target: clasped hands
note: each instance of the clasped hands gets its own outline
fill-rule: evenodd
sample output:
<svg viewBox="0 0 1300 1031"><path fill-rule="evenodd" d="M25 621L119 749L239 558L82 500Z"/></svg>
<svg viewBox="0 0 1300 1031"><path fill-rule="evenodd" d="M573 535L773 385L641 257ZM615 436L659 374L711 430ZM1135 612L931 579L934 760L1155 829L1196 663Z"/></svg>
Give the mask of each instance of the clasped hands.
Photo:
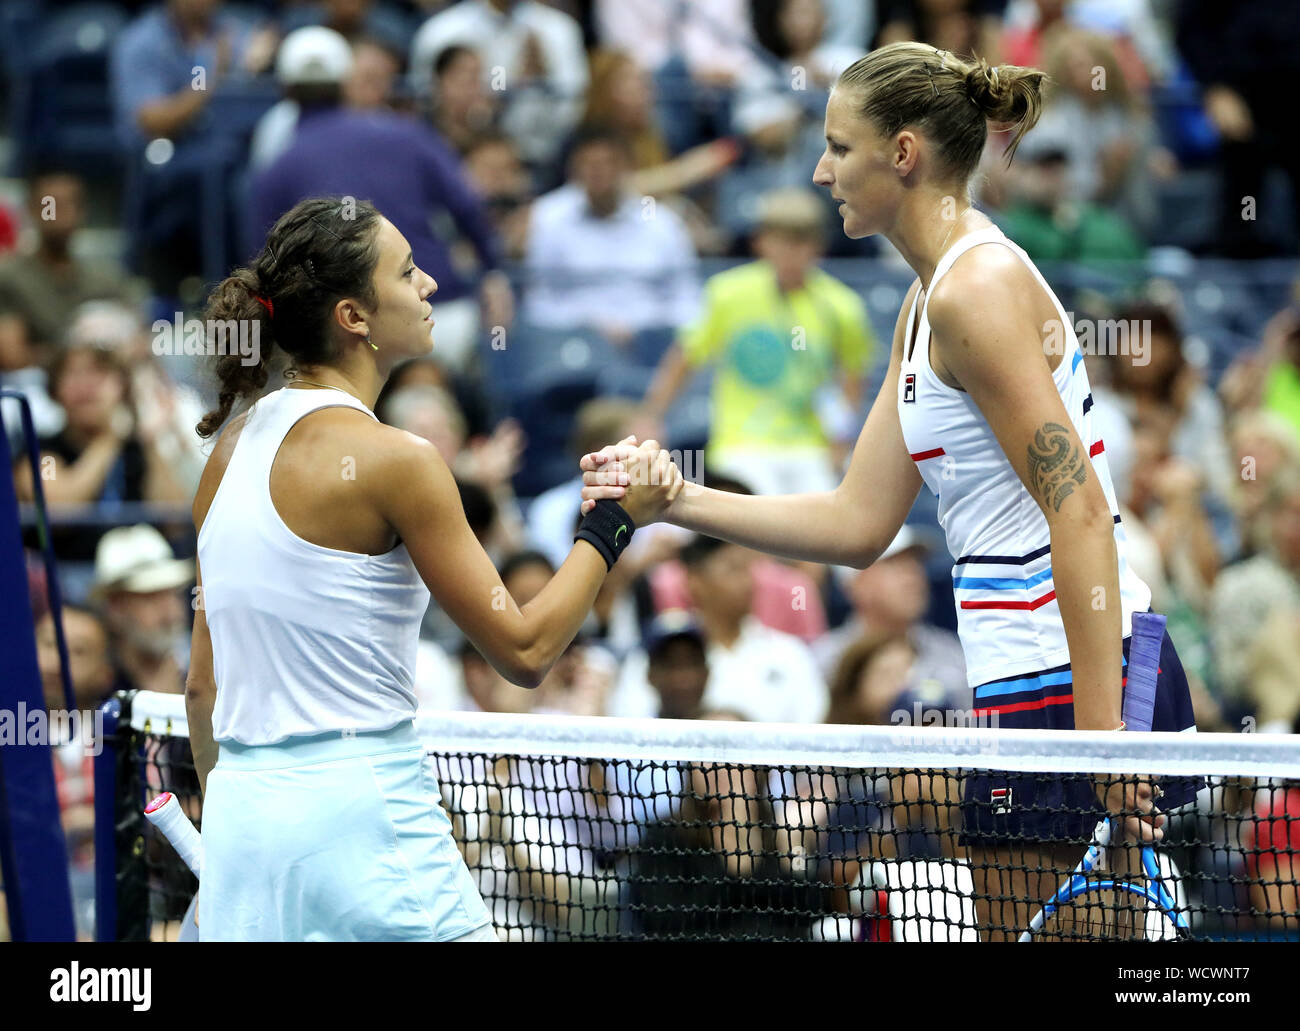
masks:
<svg viewBox="0 0 1300 1031"><path fill-rule="evenodd" d="M653 439L638 444L636 437L632 435L597 452L584 455L580 464L583 473L582 514L589 513L598 500L609 499L619 503L639 526L661 520L685 486L685 480L669 453Z"/></svg>

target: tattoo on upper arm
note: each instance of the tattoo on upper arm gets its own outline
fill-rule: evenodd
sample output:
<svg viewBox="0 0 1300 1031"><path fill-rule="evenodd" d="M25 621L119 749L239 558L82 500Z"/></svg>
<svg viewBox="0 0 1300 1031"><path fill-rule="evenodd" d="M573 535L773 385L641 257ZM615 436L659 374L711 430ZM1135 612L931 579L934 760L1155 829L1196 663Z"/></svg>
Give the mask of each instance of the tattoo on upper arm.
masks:
<svg viewBox="0 0 1300 1031"><path fill-rule="evenodd" d="M1064 426L1049 421L1036 431L1033 443L1028 447L1028 469L1031 482L1040 499L1059 513L1063 501L1073 492L1075 484L1082 486L1086 481L1087 464L1078 446L1072 444L1069 432Z"/></svg>

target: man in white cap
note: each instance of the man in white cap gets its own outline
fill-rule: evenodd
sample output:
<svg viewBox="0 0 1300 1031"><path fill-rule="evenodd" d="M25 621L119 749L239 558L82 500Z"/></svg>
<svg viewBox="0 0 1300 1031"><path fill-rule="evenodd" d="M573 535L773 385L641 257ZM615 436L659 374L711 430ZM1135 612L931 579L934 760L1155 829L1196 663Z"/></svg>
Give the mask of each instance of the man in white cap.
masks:
<svg viewBox="0 0 1300 1031"><path fill-rule="evenodd" d="M352 47L340 33L322 26L307 26L289 33L281 44L275 61L275 73L285 96L261 117L254 132L250 147L250 168L266 167L289 147L303 107L334 106L341 102L343 84L353 68Z"/></svg>
<svg viewBox="0 0 1300 1031"><path fill-rule="evenodd" d="M146 524L111 529L101 539L97 548L91 597L104 611L118 667L134 688L169 693L182 693L187 660L184 653L189 625L180 589L194 581L194 560L175 558L169 544L159 531Z"/></svg>

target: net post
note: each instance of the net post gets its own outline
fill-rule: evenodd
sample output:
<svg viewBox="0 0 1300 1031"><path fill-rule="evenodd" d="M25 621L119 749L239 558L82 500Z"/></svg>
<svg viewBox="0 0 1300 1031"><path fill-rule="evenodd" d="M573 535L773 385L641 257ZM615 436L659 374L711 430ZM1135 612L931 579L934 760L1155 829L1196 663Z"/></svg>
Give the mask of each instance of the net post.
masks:
<svg viewBox="0 0 1300 1031"><path fill-rule="evenodd" d="M76 939L67 853L55 783L53 756L45 734L39 741L28 743L30 716L47 712L36 654L35 633L14 481L7 472L0 472L0 629L0 719L9 723L10 732L0 731L0 874L3 878L12 939L16 941L72 941ZM7 435L0 429L0 457L6 470L13 467Z"/></svg>
<svg viewBox="0 0 1300 1031"><path fill-rule="evenodd" d="M116 802L118 791L118 774L123 728L129 731L129 692L119 692L105 701L101 708L103 716L101 749L94 761L95 922L96 941L116 941L118 936L116 828Z"/></svg>
<svg viewBox="0 0 1300 1031"><path fill-rule="evenodd" d="M147 820L143 813L145 794L142 761L146 738L134 730L131 721L135 690L119 692L105 706L105 737L108 745L98 758L95 773L95 812L97 935L99 940L146 941L150 940L149 873L145 852ZM106 905L104 920L99 921L100 905ZM116 705L110 724L110 711Z"/></svg>

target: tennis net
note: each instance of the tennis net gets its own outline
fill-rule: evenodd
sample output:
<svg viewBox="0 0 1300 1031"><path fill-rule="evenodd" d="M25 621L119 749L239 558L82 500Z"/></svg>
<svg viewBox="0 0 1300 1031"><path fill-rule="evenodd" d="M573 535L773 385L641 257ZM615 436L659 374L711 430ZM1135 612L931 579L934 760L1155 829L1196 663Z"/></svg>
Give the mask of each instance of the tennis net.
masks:
<svg viewBox="0 0 1300 1031"><path fill-rule="evenodd" d="M1300 737L1281 735L1074 733L966 727L858 727L426 712L417 719L459 847L504 940L977 940L1240 939L1300 940ZM97 784L101 821L112 811L112 855L100 855L97 900L101 938L172 940L198 883L141 813L155 793L171 790L196 824L202 815L181 697L140 692L114 697ZM1166 813L1162 841L1146 851L1126 831L1125 817L1100 822L1099 791L1116 799L1139 784L1154 784Z"/></svg>

